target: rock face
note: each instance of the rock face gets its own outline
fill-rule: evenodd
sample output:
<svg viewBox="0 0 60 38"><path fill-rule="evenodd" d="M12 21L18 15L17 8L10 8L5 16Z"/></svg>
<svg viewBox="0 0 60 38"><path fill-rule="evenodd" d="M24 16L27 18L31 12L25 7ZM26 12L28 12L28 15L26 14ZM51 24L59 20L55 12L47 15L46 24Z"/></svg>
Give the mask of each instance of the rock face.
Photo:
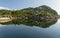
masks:
<svg viewBox="0 0 60 38"><path fill-rule="evenodd" d="M3 23L11 21L11 19L6 17L2 17L1 19L0 17L0 23Z"/></svg>

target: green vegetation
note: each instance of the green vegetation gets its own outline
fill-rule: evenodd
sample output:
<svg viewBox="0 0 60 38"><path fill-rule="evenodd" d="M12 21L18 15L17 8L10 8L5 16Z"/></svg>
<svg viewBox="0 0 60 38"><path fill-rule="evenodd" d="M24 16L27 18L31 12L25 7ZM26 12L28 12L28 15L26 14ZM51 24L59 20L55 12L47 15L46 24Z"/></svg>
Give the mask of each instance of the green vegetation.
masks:
<svg viewBox="0 0 60 38"><path fill-rule="evenodd" d="M42 20L39 22L35 21L37 22L27 21L26 21L14 20L9 22L3 23L0 24L7 25L11 24L20 25L21 24L29 26L38 26L44 28L45 28L49 27L57 22L57 19L51 19L49 20Z"/></svg>
<svg viewBox="0 0 60 38"><path fill-rule="evenodd" d="M6 16L6 17L9 17L11 19L13 18L13 20L9 22L6 23L1 23L1 24L12 24L13 23L13 24L26 24L26 25L30 25L31 27L32 25L36 25L37 26L37 25L40 25L40 26L47 26L47 25L52 25L50 23L54 23L52 21L56 21L56 19L58 18L58 15L57 12L48 6L44 5L35 8L31 8L31 7L30 8L21 9L21 10L13 10L13 11L12 10L0 10L0 17L5 17ZM51 20L53 20L51 21ZM47 24L48 23L48 24Z"/></svg>
<svg viewBox="0 0 60 38"><path fill-rule="evenodd" d="M19 10L12 10L14 11L10 10L0 10L0 16L4 16L4 15L9 16L13 17L12 16L17 18L18 17L24 16L28 18L31 16L35 15L36 16L44 17L49 18L47 17L52 18L58 16L57 12L51 8L45 5L40 6L35 8L27 8Z"/></svg>

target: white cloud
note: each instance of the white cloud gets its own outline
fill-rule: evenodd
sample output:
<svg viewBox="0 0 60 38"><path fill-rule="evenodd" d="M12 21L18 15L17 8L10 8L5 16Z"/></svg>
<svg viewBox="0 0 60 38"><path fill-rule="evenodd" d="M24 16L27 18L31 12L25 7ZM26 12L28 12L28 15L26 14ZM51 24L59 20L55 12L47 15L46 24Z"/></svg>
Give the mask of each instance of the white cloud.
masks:
<svg viewBox="0 0 60 38"><path fill-rule="evenodd" d="M12 10L6 7L0 7L0 11L2 9L8 10Z"/></svg>

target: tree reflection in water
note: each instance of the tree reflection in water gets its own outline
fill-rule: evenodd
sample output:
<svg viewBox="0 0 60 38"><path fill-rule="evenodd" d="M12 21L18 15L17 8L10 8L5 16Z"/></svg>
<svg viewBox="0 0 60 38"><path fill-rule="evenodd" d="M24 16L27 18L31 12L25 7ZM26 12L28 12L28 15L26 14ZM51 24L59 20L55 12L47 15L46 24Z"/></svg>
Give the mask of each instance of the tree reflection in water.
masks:
<svg viewBox="0 0 60 38"><path fill-rule="evenodd" d="M18 20L13 20L9 22L5 23L1 23L1 24L6 25L13 24L18 25L23 24L29 26L38 26L44 28L46 28L56 23L57 21L57 19L48 19L50 20L46 20L34 21L24 20L26 21Z"/></svg>

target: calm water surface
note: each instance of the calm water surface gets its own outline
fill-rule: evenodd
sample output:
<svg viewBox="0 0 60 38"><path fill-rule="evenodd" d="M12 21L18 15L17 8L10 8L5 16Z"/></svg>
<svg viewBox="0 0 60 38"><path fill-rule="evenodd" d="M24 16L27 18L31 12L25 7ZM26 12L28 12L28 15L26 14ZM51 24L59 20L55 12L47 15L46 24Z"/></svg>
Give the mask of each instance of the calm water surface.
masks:
<svg viewBox="0 0 60 38"><path fill-rule="evenodd" d="M6 25L1 25L0 23L0 38L60 38L60 19L58 19L58 21L54 24L47 28L44 28L36 26L27 26L22 24L20 25L16 25L16 26L13 24L8 26Z"/></svg>

